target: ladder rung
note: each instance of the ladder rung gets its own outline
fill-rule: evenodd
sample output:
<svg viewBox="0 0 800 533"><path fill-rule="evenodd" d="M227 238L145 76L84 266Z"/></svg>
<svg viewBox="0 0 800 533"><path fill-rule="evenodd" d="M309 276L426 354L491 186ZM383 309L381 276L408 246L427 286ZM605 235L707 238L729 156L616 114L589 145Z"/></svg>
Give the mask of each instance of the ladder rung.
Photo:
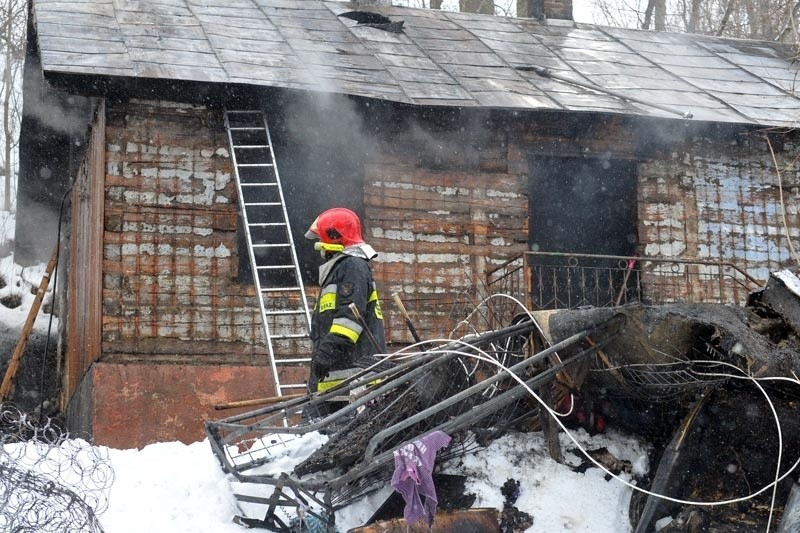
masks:
<svg viewBox="0 0 800 533"><path fill-rule="evenodd" d="M288 225L284 222L271 222L265 223L267 222L263 223L248 223L248 227L262 227L283 226Z"/></svg>
<svg viewBox="0 0 800 533"><path fill-rule="evenodd" d="M238 167L270 167L275 166L271 163L241 163L236 165Z"/></svg>
<svg viewBox="0 0 800 533"><path fill-rule="evenodd" d="M272 187L277 186L277 182L261 182L257 183L241 183L240 185L243 187L249 187L266 186L270 186Z"/></svg>
<svg viewBox="0 0 800 533"><path fill-rule="evenodd" d="M248 206L278 206L283 205L279 202L255 202L247 203L247 202L243 205Z"/></svg>
<svg viewBox="0 0 800 533"><path fill-rule="evenodd" d="M291 265L269 265L257 266L256 268L259 270L276 270L294 268L294 265L289 264Z"/></svg>
<svg viewBox="0 0 800 533"><path fill-rule="evenodd" d="M276 363L294 364L301 363L306 363L311 361L311 360L310 356L306 358L284 359L276 359Z"/></svg>
<svg viewBox="0 0 800 533"><path fill-rule="evenodd" d="M264 112L260 110L228 110L226 109L225 113L230 114L260 114Z"/></svg>
<svg viewBox="0 0 800 533"><path fill-rule="evenodd" d="M275 287L273 288L262 288L261 291L262 293L269 292L278 292L299 291L301 287Z"/></svg>
<svg viewBox="0 0 800 533"><path fill-rule="evenodd" d="M296 334L288 334L271 336L271 338L276 339L310 339L309 335L306 333L300 333Z"/></svg>
<svg viewBox="0 0 800 533"><path fill-rule="evenodd" d="M264 131L266 129L263 127L229 127L228 129L232 131L240 131L247 130L251 131L256 130Z"/></svg>
<svg viewBox="0 0 800 533"><path fill-rule="evenodd" d="M265 315L271 316L286 315L290 315L305 314L305 309L298 309L296 310L290 310L268 311L270 310L265 311Z"/></svg>
<svg viewBox="0 0 800 533"><path fill-rule="evenodd" d="M270 243L266 243L264 244L253 244L252 247L255 248L285 248L291 246L287 243L274 244Z"/></svg>
<svg viewBox="0 0 800 533"><path fill-rule="evenodd" d="M234 150L235 149L254 149L265 148L269 148L270 146L269 144L265 144L261 145L255 144L257 145L233 145Z"/></svg>

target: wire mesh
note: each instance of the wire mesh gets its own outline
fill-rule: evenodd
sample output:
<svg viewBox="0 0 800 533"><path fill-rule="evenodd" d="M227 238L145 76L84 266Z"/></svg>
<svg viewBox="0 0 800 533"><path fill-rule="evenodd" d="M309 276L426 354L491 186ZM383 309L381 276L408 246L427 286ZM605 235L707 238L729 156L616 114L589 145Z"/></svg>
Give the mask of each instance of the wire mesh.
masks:
<svg viewBox="0 0 800 533"><path fill-rule="evenodd" d="M13 532L60 533L70 532L97 533L104 531L96 517L107 508L109 490L115 476L107 452L82 439L74 439L53 419L32 416L9 404L1 404L0 409L0 512L0 530Z"/></svg>
<svg viewBox="0 0 800 533"><path fill-rule="evenodd" d="M667 402L690 396L698 391L708 387L725 383L727 379L719 375L725 373L725 368L714 361L725 361L727 357L708 342L702 342L685 357L672 357L673 360L660 363L637 363L615 364L614 357L604 354L605 359L597 361L590 371L593 379L601 380L608 396L629 397L654 402Z"/></svg>

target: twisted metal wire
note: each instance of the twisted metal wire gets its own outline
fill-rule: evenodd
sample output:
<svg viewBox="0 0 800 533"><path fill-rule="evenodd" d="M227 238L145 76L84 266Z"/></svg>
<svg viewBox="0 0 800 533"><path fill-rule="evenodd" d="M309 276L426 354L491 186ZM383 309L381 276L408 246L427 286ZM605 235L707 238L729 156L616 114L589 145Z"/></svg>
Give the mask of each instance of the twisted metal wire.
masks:
<svg viewBox="0 0 800 533"><path fill-rule="evenodd" d="M114 475L107 450L93 446L85 440L74 438L54 420L30 415L10 404L0 404L0 530L17 533L73 533L101 533L103 530L97 518L108 507L108 494Z"/></svg>

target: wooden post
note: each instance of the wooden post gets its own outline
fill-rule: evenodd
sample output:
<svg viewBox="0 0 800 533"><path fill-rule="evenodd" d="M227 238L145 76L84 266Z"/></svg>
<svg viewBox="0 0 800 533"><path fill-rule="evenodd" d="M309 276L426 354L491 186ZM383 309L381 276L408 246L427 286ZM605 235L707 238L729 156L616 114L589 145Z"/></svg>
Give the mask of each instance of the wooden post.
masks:
<svg viewBox="0 0 800 533"><path fill-rule="evenodd" d="M55 267L58 249L57 244L47 265L36 295L26 321L23 326L19 340L12 354L1 385L0 386L0 401L5 401L10 394L14 377L19 369L20 361L25 350L29 336L34 324L49 285L50 279Z"/></svg>
<svg viewBox="0 0 800 533"><path fill-rule="evenodd" d="M267 405L295 399L306 396L305 392L291 395L277 396L228 402L214 405L215 410L220 410L252 406Z"/></svg>

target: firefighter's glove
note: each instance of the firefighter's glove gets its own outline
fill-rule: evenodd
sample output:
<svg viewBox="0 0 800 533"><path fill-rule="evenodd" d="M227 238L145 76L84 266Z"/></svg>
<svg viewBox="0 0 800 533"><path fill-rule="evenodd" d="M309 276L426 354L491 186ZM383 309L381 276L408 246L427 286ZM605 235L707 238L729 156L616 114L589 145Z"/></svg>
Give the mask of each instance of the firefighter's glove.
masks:
<svg viewBox="0 0 800 533"><path fill-rule="evenodd" d="M312 359L311 366L311 376L318 382L324 380L328 376L331 368L322 361L317 360L316 354Z"/></svg>

